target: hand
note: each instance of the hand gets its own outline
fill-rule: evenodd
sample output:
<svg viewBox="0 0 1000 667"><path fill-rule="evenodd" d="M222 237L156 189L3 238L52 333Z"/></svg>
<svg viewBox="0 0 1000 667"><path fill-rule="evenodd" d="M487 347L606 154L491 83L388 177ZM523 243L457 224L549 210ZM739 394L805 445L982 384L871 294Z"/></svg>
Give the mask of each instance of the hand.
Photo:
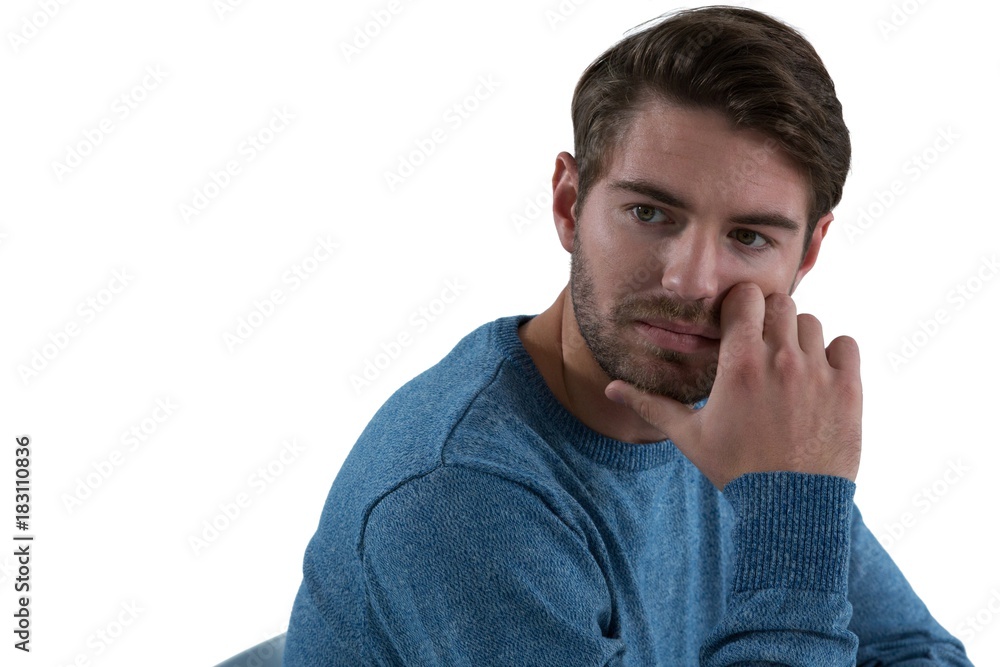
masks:
<svg viewBox="0 0 1000 667"><path fill-rule="evenodd" d="M821 324L815 317L805 314L796 316L795 305L790 296L776 292L765 299L758 285L743 282L732 287L721 304L721 337L716 378L705 407L697 411L670 398L645 393L618 379L604 389L610 399L618 391L626 405L667 436L718 489L748 472L787 471L841 476L854 482L860 462L862 397L859 350L854 339L841 335L824 348Z"/></svg>

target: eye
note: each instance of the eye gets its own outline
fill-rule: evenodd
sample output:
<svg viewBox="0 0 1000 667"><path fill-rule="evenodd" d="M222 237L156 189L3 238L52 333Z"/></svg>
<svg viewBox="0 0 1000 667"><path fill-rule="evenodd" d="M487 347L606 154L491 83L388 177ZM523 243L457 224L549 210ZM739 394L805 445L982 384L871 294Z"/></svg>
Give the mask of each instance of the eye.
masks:
<svg viewBox="0 0 1000 667"><path fill-rule="evenodd" d="M771 245L767 238L755 231L747 229L738 229L733 231L731 235L741 244L753 250L763 250Z"/></svg>
<svg viewBox="0 0 1000 667"><path fill-rule="evenodd" d="M641 204L632 206L629 210L631 211L634 217L643 223L652 224L665 221L666 218L663 212L655 207ZM654 219L660 215L660 219Z"/></svg>

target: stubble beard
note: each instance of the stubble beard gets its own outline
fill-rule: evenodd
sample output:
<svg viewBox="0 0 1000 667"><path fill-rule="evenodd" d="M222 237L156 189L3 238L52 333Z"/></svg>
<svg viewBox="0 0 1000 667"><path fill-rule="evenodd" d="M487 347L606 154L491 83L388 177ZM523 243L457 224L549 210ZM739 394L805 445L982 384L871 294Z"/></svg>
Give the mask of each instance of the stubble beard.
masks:
<svg viewBox="0 0 1000 667"><path fill-rule="evenodd" d="M663 298L653 301L629 294L616 301L608 317L600 312L596 302L594 280L580 245L578 233L574 233L570 280L571 296L575 317L582 336L597 363L610 378L628 382L643 391L668 397L686 404L692 404L709 395L714 382L717 369L717 354L710 357L667 350L643 341L640 355L630 351L628 340L635 337L632 333L635 319L662 318L718 328L718 314L710 311L700 304L679 302Z"/></svg>

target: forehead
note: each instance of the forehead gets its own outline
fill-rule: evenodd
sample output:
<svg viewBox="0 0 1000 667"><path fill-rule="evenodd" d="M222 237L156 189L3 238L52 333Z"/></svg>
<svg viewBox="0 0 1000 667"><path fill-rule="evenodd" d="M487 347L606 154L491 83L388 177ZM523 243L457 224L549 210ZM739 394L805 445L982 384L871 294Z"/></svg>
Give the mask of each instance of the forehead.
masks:
<svg viewBox="0 0 1000 667"><path fill-rule="evenodd" d="M810 196L806 171L769 137L759 131L734 127L722 113L714 110L678 105L659 99L650 99L639 107L621 143L614 148L604 182L625 179L652 181L705 212L736 213L767 211L777 212L805 224L808 213Z"/></svg>

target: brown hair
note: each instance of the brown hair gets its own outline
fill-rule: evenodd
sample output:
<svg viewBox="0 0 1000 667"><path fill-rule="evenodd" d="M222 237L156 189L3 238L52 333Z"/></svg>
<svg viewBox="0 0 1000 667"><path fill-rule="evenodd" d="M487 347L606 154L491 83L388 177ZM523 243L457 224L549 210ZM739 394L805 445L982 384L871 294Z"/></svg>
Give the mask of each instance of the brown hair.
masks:
<svg viewBox="0 0 1000 667"><path fill-rule="evenodd" d="M608 170L615 146L624 139L639 106L653 95L673 103L721 111L736 127L759 130L802 167L812 191L806 239L807 243L819 218L839 204L850 163L850 140L834 85L816 51L797 30L761 12L741 7L712 6L673 12L667 19L623 38L594 61L580 77L572 101L575 150L579 173L577 212L581 210L588 191Z"/></svg>

